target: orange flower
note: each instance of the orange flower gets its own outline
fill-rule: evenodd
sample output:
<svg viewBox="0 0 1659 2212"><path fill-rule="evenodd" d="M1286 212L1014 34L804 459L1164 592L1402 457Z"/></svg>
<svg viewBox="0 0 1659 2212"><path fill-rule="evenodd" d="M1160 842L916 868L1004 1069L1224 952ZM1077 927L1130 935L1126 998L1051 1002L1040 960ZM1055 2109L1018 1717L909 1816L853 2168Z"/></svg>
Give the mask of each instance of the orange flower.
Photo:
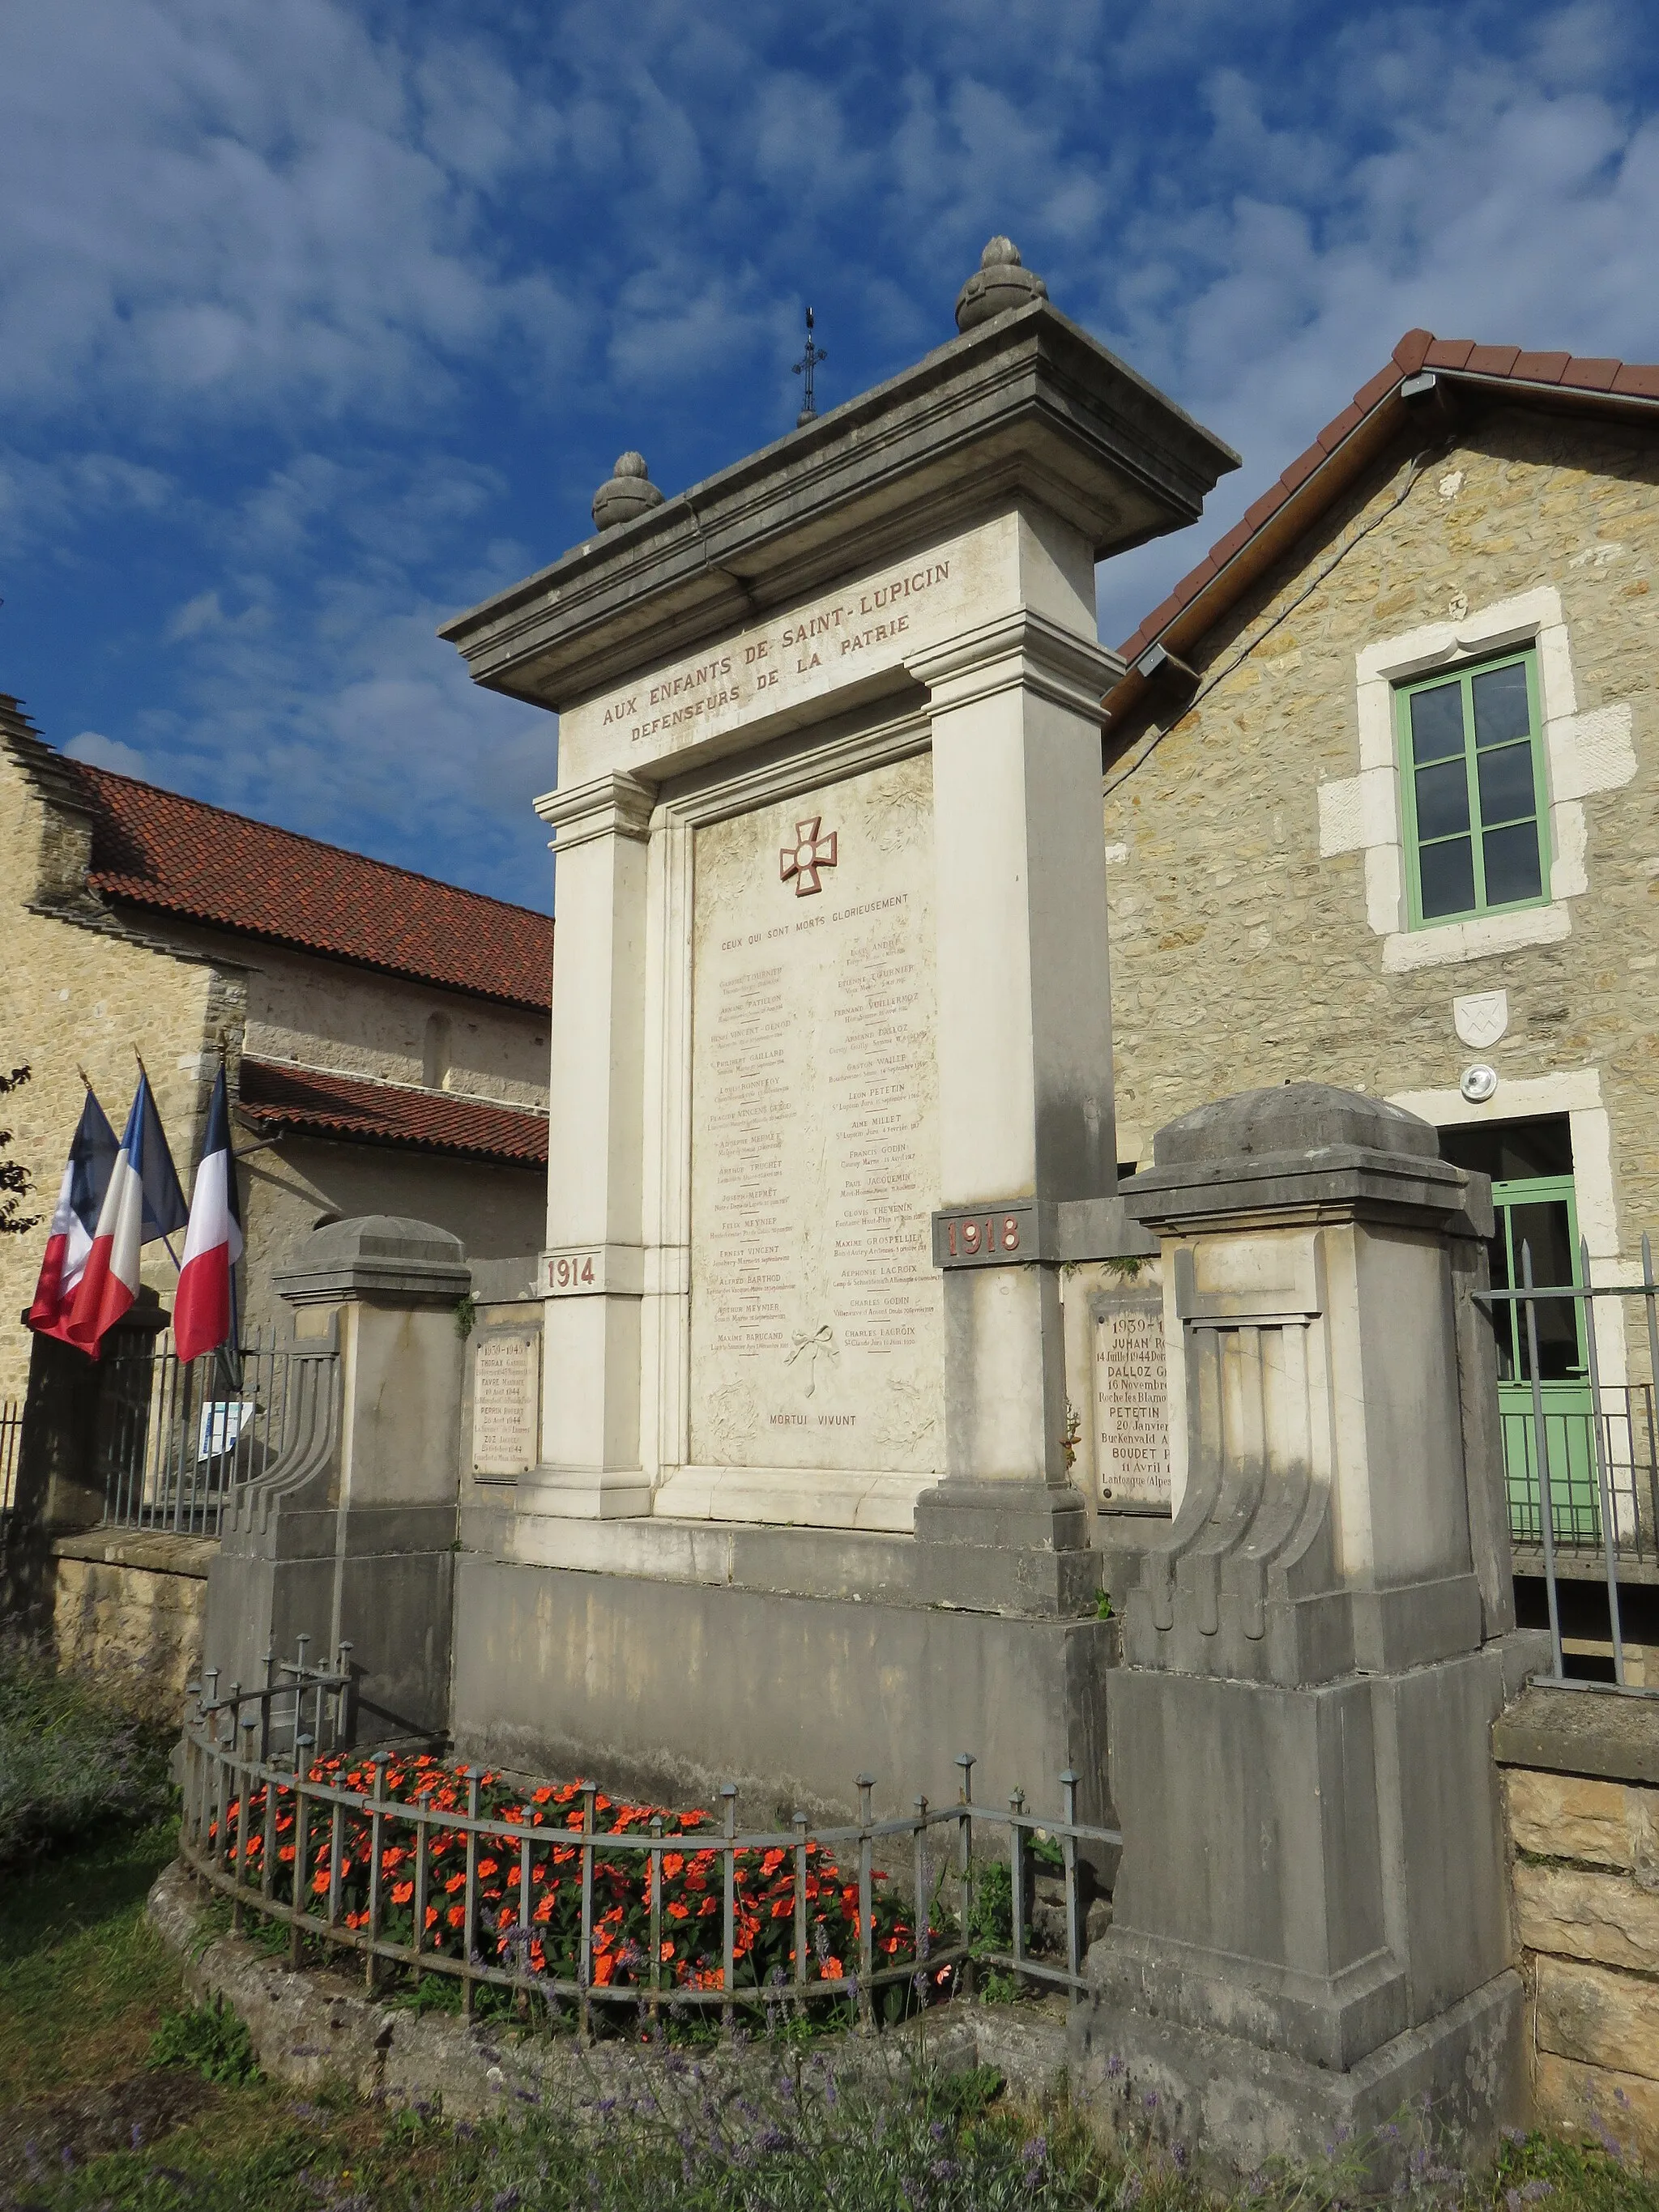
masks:
<svg viewBox="0 0 1659 2212"><path fill-rule="evenodd" d="M682 1872L685 1863L684 1855L676 1852L664 1852L660 1863L665 1877L673 1878Z"/></svg>
<svg viewBox="0 0 1659 2212"><path fill-rule="evenodd" d="M774 1848L767 1850L763 1856L761 1871L763 1877L770 1877L783 1865L787 1856L787 1851L781 1848Z"/></svg>
<svg viewBox="0 0 1659 2212"><path fill-rule="evenodd" d="M608 1986L613 1979L617 1963L614 1956L607 1952L600 1954L594 1961L593 1979L598 1986Z"/></svg>
<svg viewBox="0 0 1659 2212"><path fill-rule="evenodd" d="M665 1961L672 1960L675 1954L675 1947L672 1940L663 1939L659 1948L659 1960Z"/></svg>
<svg viewBox="0 0 1659 2212"><path fill-rule="evenodd" d="M311 1888L313 1894L321 1895L327 1892L330 1885L330 1870L325 1866L317 1870L312 1881Z"/></svg>
<svg viewBox="0 0 1659 2212"><path fill-rule="evenodd" d="M838 1979L844 1978L842 1966L840 1961L833 1957L826 1957L822 1962L821 1973L823 1979Z"/></svg>
<svg viewBox="0 0 1659 2212"><path fill-rule="evenodd" d="M671 1901L666 1907L668 1914L678 1920L684 1920L690 1917L690 1907L680 1901Z"/></svg>
<svg viewBox="0 0 1659 2212"><path fill-rule="evenodd" d="M395 1905L407 1904L412 1899L414 1886L412 1880L392 1884L390 1893L391 1901Z"/></svg>
<svg viewBox="0 0 1659 2212"><path fill-rule="evenodd" d="M462 1926L465 1917L465 1908L459 1905L449 1907L446 1916L448 1925L453 1929L458 1929Z"/></svg>

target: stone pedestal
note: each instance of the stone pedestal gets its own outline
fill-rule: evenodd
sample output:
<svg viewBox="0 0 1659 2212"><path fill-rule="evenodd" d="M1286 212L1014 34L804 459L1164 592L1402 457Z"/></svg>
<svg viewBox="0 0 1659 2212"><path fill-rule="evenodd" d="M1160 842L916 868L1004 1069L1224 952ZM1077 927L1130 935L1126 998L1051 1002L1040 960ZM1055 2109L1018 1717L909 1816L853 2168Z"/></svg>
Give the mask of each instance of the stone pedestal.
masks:
<svg viewBox="0 0 1659 2212"><path fill-rule="evenodd" d="M860 1766L896 1802L950 1784L958 1752L996 1757L985 1786L1057 1800L1059 1772L1098 1760L1099 1676L1116 1628L1095 1618L1100 1574L1070 1480L1060 1287L1066 1209L1110 1215L1115 1173L1098 702L1115 665L1097 638L1095 563L1191 518L1232 455L1030 288L1025 306L987 316L900 374L679 495L599 500L596 537L446 628L482 684L559 713L559 786L538 808L558 835L542 1462L504 1507L467 1516L454 1674L457 1741L491 1757L748 1787L842 1806Z"/></svg>
<svg viewBox="0 0 1659 2212"><path fill-rule="evenodd" d="M275 1279L294 1314L288 1389L295 1409L283 1455L240 1489L210 1573L203 1663L218 1668L221 1683L263 1684L264 1653L287 1659L304 1633L313 1664L350 1643L358 1743L444 1732L447 1723L464 1346L454 1309L471 1284L460 1240L428 1223L376 1216L335 1223L312 1233L297 1267Z"/></svg>
<svg viewBox="0 0 1659 2212"><path fill-rule="evenodd" d="M1489 1731L1526 1654L1486 1635L1471 1537L1452 1253L1490 1226L1489 1191L1439 1159L1434 1131L1409 1115L1356 1095L1302 1084L1228 1099L1159 1133L1153 1168L1124 1186L1125 1209L1161 1237L1176 1517L1122 1588L1126 1663L1108 1682L1112 1790L1125 1836L1111 1931L1088 1958L1093 2001L1077 2028L1085 2064L1125 2063L1179 2130L1249 2166L1270 2151L1318 2152L1335 2120L1379 2121L1426 2089L1476 2148L1518 2110L1520 1990L1505 1918L1504 1859Z"/></svg>

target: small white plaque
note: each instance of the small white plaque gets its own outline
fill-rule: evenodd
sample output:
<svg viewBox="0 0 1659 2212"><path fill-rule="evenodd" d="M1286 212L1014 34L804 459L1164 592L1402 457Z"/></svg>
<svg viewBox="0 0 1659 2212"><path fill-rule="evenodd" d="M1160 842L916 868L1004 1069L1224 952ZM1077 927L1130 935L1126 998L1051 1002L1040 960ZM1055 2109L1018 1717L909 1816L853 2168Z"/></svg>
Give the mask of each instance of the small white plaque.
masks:
<svg viewBox="0 0 1659 2212"><path fill-rule="evenodd" d="M1509 1018L1507 991L1502 989L1454 998L1452 1004L1455 1030L1462 1042L1478 1051L1496 1043L1507 1031Z"/></svg>
<svg viewBox="0 0 1659 2212"><path fill-rule="evenodd" d="M1095 1300L1095 1401L1100 1505L1104 1510L1169 1513L1171 1504L1165 1349L1162 1297L1155 1293L1104 1294Z"/></svg>
<svg viewBox="0 0 1659 2212"><path fill-rule="evenodd" d="M475 1352L473 1389L472 1468L477 1475L515 1476L527 1472L538 1459L538 1336L532 1333L483 1334Z"/></svg>

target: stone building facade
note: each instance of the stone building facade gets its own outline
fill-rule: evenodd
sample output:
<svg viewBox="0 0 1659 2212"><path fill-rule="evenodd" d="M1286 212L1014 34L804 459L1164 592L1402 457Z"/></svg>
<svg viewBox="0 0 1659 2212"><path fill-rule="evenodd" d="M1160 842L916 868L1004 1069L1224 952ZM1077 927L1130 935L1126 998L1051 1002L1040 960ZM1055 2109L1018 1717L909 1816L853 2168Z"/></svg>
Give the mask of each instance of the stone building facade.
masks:
<svg viewBox="0 0 1659 2212"><path fill-rule="evenodd" d="M1146 1165L1155 1130L1221 1091L1308 1076L1385 1097L1433 1121L1452 1158L1493 1174L1510 1214L1516 1271L1523 1231L1569 1265L1582 1238L1597 1284L1638 1280L1641 1233L1659 1229L1659 369L1437 340L1419 331L1121 648L1127 672L1107 697L1105 793L1120 1152ZM1412 813L1428 740L1414 734L1413 696L1506 666L1518 702L1526 682L1537 787L1528 798L1542 869L1533 896L1482 898L1436 890L1428 822ZM1603 1382L1632 1390L1636 1430L1645 1421L1649 1359L1638 1300L1625 1327L1608 1300L1596 1324ZM1481 742L1468 741L1469 776L1486 775ZM1537 1251L1535 1281L1559 1280Z"/></svg>
<svg viewBox="0 0 1659 2212"><path fill-rule="evenodd" d="M70 761L42 742L15 701L0 696L0 900L6 943L0 1059L31 1066L33 1079L8 1101L12 1154L33 1170L40 1213L48 1214L81 1102L82 1066L119 1133L142 1053L187 1189L222 1048L231 1073L248 1249L241 1275L245 1325L269 1329L279 1318L270 1278L320 1218L376 1212L422 1216L453 1231L482 1263L526 1260L540 1248L545 1206L546 1073L553 926L550 919ZM19 1317L33 1291L46 1235L46 1222L0 1247L0 1399L22 1395L31 1340ZM169 1303L174 1269L159 1243L144 1253L144 1281Z"/></svg>

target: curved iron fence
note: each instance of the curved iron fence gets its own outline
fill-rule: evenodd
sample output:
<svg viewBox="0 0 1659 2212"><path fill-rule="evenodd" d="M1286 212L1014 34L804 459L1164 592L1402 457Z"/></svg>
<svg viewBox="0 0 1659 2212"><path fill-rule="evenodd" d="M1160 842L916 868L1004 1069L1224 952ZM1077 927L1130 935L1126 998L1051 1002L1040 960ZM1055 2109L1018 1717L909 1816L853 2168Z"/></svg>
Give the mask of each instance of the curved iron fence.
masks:
<svg viewBox="0 0 1659 2212"><path fill-rule="evenodd" d="M219 1696L212 1672L185 1728L181 1855L196 1875L232 1901L236 1925L246 1911L289 1925L291 1961L301 1964L307 1941L361 1954L371 1992L381 1967L457 1978L466 2014L484 1985L571 2009L584 2036L592 2033L597 2008L643 2008L653 2021L682 2006L732 2024L739 2010L851 2002L868 2026L884 1992L927 1978L918 1996L971 1986L975 1963L1081 1995L1084 1922L1079 1846L1097 1855L1121 1848L1119 1832L1076 1820L1077 1775L1061 1776L1066 1812L1059 1820L1030 1813L1017 1790L1006 1813L972 1798L973 1756L962 1754L958 1803L937 1808L919 1796L910 1816L878 1820L872 1815L873 1778L860 1775L858 1822L817 1829L799 1813L787 1831L738 1831L733 1785L722 1788L720 1826L670 1829L659 1814L646 1830L599 1826L599 1791L593 1783L543 1789L501 1814L481 1808L482 1769L465 1768L465 1810L388 1795L386 1774L401 1755L381 1748L364 1760L369 1786L352 1788L331 1760L350 1735L351 1648L320 1667L307 1666L303 1638L296 1662L265 1662L266 1683ZM694 1853L718 1876L719 1962L688 1982L667 1971L675 1865ZM741 1977L755 1869L768 1869L775 1911L793 1919L793 1972L746 1983ZM1033 1954L1024 1911L1033 1849L1047 1838L1060 1849L1066 1929L1064 1960ZM1006 1838L1012 1941L1003 1947L975 1940L976 1835L988 1829ZM595 1887L630 1862L647 1907L648 1941L622 1962L600 1925ZM809 1939L812 1890L832 1880L856 1895L857 1967L849 1972ZM569 1954L555 1959L536 1900L552 1895L555 1866L574 1869L580 1906ZM878 1948L878 1890L894 1853L904 1863L916 1905L908 1926L888 1914L889 1936ZM449 1849L459 1862L443 1887L458 1951L428 1939L434 1917L434 1861ZM510 1899L489 1921L482 1893L486 1870ZM392 1895L407 1911L408 1938L388 1929ZM562 1826L543 1816L555 1796L571 1802ZM362 1910L345 1910L347 1879L356 1878Z"/></svg>

